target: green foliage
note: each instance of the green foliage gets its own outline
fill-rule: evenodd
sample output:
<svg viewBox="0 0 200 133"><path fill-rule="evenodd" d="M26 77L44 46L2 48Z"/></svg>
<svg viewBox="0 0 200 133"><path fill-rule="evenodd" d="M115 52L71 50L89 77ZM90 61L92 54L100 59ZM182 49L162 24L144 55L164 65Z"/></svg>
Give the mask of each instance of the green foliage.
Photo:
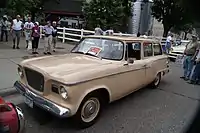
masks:
<svg viewBox="0 0 200 133"><path fill-rule="evenodd" d="M164 27L164 32L163 36L167 36L168 33L171 28L176 27L180 27L185 25L191 22L190 16L189 15L187 11L182 7L178 1L179 0L154 0L154 4L152 8L153 15L160 23L161 21Z"/></svg>
<svg viewBox="0 0 200 133"><path fill-rule="evenodd" d="M8 4L7 7L8 11L12 13L13 15L20 14L32 13L36 13L40 12L43 8L44 3L52 0L8 0ZM60 0L53 0L57 2Z"/></svg>
<svg viewBox="0 0 200 133"><path fill-rule="evenodd" d="M131 0L91 0L90 2L84 1L83 4L83 13L87 23L87 27L90 28L94 28L98 25L99 25L103 28L109 28L111 27L116 30L119 30L126 20L126 18L130 16L131 14Z"/></svg>

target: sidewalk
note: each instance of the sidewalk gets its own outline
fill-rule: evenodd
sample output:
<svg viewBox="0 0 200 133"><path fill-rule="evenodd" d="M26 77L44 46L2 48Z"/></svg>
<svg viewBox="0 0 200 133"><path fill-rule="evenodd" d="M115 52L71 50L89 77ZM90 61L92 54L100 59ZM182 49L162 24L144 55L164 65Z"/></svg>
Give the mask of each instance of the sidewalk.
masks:
<svg viewBox="0 0 200 133"><path fill-rule="evenodd" d="M31 54L32 50L28 51L27 52L26 45L24 38L22 38L20 42L20 49L12 49L12 43L11 41L7 42L0 42L0 96L5 96L10 95L14 93L16 93L16 91L13 87L14 82L19 78L17 72L17 64L18 64L23 60L29 58L34 58L33 54L32 56ZM75 45L65 44L67 43L62 43L58 41L57 46L56 52L51 54L64 54L69 52L74 46ZM44 56L43 53L44 41L42 38L40 41L38 52L39 50L39 55L37 56Z"/></svg>

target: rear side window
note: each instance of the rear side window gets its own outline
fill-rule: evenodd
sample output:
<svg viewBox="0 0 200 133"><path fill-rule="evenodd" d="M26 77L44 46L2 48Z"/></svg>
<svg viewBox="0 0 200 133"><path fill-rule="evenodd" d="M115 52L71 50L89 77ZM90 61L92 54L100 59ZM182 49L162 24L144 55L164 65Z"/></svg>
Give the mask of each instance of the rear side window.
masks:
<svg viewBox="0 0 200 133"><path fill-rule="evenodd" d="M160 44L158 43L157 43L153 45L154 47L154 56L162 55L162 49Z"/></svg>
<svg viewBox="0 0 200 133"><path fill-rule="evenodd" d="M149 57L153 56L153 50L152 43L145 43L143 44L144 52L144 57Z"/></svg>

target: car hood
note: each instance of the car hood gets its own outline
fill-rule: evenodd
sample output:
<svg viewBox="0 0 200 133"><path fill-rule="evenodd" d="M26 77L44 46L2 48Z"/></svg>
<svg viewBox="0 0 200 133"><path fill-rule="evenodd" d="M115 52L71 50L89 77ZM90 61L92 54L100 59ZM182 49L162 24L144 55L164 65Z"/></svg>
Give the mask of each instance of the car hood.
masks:
<svg viewBox="0 0 200 133"><path fill-rule="evenodd" d="M186 46L183 45L181 46L172 47L173 51L171 52L182 52L183 53L185 49Z"/></svg>
<svg viewBox="0 0 200 133"><path fill-rule="evenodd" d="M77 82L84 79L87 80L104 75L103 73L99 74L95 74L107 69L108 70L112 64L112 62L107 60L102 60L98 58L86 55L74 54L67 54L65 55L60 55L44 57L34 58L29 60L25 60L22 64L26 67L33 69L40 72L44 74L47 74L51 77L63 82L67 81L67 83L72 82Z"/></svg>

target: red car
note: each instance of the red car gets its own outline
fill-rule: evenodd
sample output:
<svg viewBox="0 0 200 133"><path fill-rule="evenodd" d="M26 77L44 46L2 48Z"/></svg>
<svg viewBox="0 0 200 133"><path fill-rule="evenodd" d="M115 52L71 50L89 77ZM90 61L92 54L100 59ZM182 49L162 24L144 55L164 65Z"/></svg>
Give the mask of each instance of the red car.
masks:
<svg viewBox="0 0 200 133"><path fill-rule="evenodd" d="M25 123L24 116L21 109L13 104L12 103L8 103L3 100L4 99L0 97L0 133L22 133L24 131Z"/></svg>

